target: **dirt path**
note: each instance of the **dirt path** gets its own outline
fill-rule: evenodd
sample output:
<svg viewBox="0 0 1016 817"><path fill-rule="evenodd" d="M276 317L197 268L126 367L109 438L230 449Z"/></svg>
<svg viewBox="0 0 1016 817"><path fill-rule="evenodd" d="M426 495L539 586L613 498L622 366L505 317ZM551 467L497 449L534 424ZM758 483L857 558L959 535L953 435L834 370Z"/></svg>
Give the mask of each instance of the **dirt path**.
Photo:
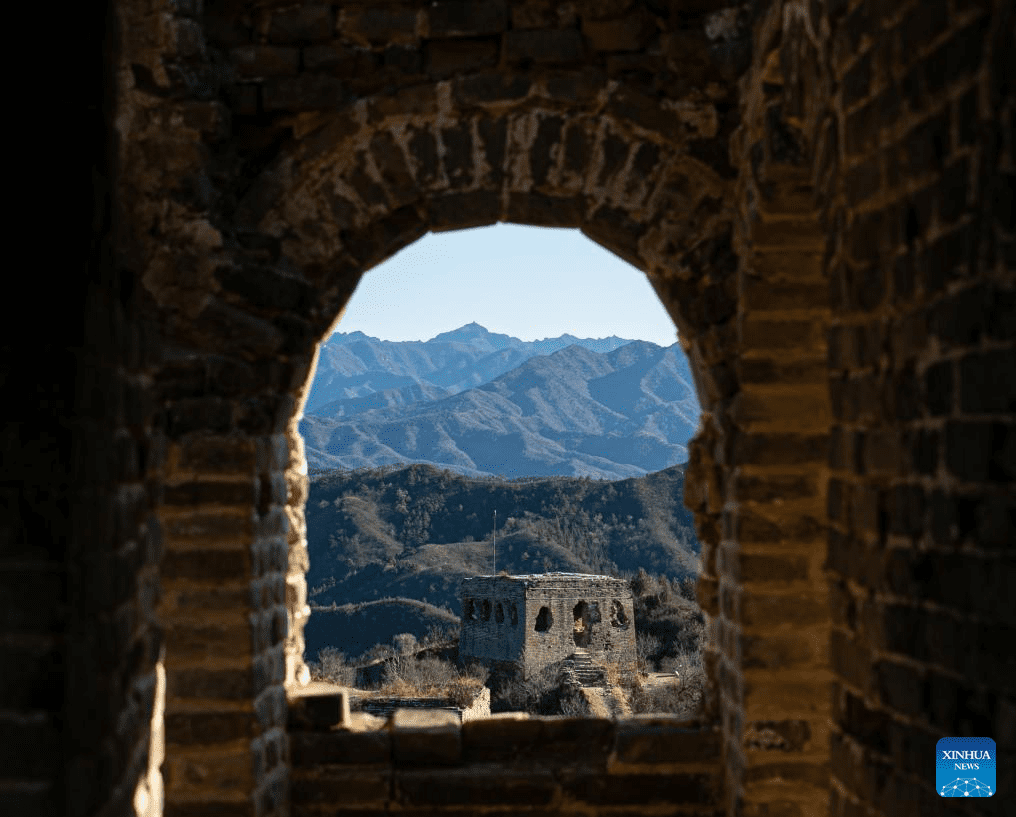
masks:
<svg viewBox="0 0 1016 817"><path fill-rule="evenodd" d="M603 689L592 687L583 687L580 692L590 708L590 713L593 717L602 718L612 718L610 709L606 702Z"/></svg>

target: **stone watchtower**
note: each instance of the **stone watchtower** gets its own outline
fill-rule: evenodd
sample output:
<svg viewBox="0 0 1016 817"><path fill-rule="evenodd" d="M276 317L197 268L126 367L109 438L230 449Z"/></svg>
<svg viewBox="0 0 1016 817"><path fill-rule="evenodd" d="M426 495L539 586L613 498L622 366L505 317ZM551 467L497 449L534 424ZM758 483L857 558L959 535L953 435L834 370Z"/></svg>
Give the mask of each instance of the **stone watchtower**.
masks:
<svg viewBox="0 0 1016 817"><path fill-rule="evenodd" d="M460 639L460 660L476 659L489 666L521 673L523 678L530 678L545 667L573 656L587 654L596 663L615 662L632 671L635 663L635 635L632 594L627 581L606 576L565 573L548 573L531 575L471 577L461 582L462 624Z"/></svg>

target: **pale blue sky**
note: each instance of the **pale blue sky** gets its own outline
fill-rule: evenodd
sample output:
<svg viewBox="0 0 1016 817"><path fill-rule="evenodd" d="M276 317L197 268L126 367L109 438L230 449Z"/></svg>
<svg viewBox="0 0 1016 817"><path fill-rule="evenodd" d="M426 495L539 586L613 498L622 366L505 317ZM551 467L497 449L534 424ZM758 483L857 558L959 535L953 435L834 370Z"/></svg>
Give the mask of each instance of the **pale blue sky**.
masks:
<svg viewBox="0 0 1016 817"><path fill-rule="evenodd" d="M529 341L569 334L583 338L619 337L670 346L678 340L675 327L643 273L582 235L578 230L499 224L489 227L428 234L364 275L340 323L333 329L347 333L359 330L370 336L392 341L425 340L474 321L492 331Z"/></svg>

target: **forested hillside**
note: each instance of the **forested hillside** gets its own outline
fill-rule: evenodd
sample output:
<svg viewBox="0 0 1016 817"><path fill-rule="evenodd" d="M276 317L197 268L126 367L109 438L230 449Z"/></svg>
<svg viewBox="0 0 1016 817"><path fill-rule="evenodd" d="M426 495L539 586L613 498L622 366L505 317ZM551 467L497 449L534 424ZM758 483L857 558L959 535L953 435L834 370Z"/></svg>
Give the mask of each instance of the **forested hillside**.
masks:
<svg viewBox="0 0 1016 817"><path fill-rule="evenodd" d="M676 466L641 477L611 482L577 478L533 478L521 481L467 478L429 466L417 465L399 469L317 475L312 478L307 508L310 567L307 579L311 607L345 607L341 616L322 613L307 626L307 655L324 645L322 639L351 655L362 652L371 640L388 641L397 632L424 633L446 613L460 616L459 583L463 577L493 573L504 570L512 574L560 571L633 577L641 570L680 581L697 575L700 550L690 514L682 505L684 466ZM370 629L334 626L339 619L371 609ZM384 600L409 599L426 606L403 604L395 615L391 605L354 608L344 606ZM496 554L492 538L495 510L497 514Z"/></svg>

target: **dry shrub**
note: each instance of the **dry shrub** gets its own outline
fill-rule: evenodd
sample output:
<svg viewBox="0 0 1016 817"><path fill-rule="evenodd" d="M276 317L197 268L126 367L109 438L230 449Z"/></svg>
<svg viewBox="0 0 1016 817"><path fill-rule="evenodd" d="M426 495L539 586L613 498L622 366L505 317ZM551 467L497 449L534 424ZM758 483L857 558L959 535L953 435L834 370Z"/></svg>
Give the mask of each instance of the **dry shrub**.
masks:
<svg viewBox="0 0 1016 817"><path fill-rule="evenodd" d="M387 682L375 693L379 697L432 697L449 699L457 706L468 707L484 686L487 676L486 669L480 665L470 665L460 672L452 663L435 657L428 657L418 660L411 656L393 656L387 663Z"/></svg>
<svg viewBox="0 0 1016 817"><path fill-rule="evenodd" d="M444 695L456 706L464 708L471 706L476 697L482 690L484 686L483 682L475 678L467 677L459 677L452 682L445 690Z"/></svg>
<svg viewBox="0 0 1016 817"><path fill-rule="evenodd" d="M308 667L311 673L312 680L326 682L344 686L355 686L356 671L355 667L351 665L346 655L333 647L329 646L321 649L318 654L318 661L309 663Z"/></svg>
<svg viewBox="0 0 1016 817"><path fill-rule="evenodd" d="M670 683L643 687L633 692L631 698L631 709L634 714L665 713L692 717L701 709L706 678L704 670L699 666L693 666L682 673L680 683Z"/></svg>

